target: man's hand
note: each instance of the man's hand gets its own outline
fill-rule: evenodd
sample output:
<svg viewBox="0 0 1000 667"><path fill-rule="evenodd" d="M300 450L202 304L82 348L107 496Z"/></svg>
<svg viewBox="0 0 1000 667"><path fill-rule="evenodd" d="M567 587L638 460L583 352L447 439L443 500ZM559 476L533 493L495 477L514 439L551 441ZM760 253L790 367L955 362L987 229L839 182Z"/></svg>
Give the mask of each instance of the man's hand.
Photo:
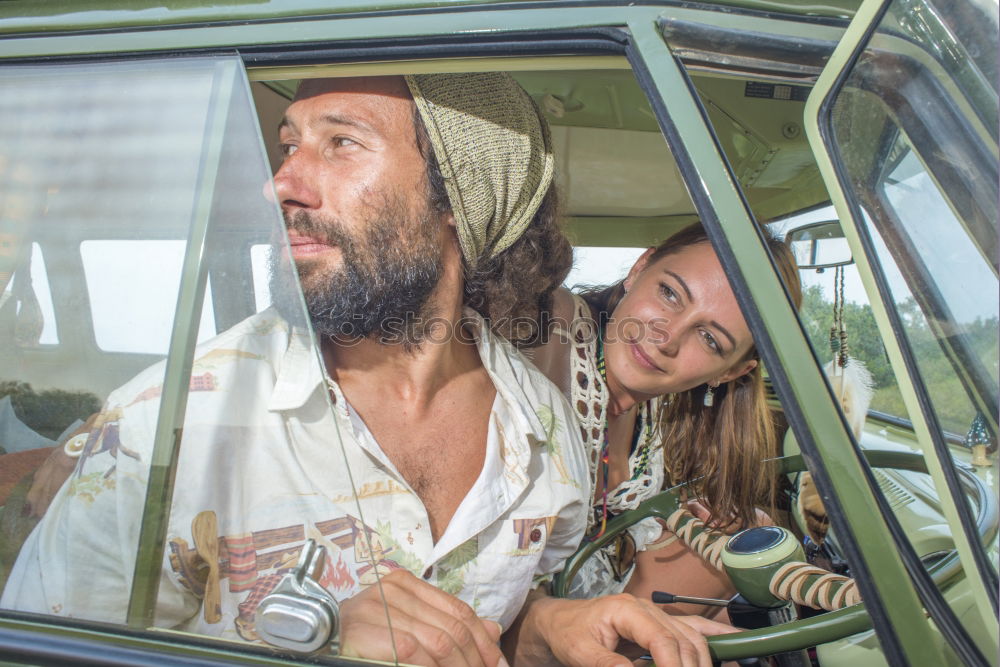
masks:
<svg viewBox="0 0 1000 667"><path fill-rule="evenodd" d="M482 619L464 602L417 578L407 571L397 570L381 578L381 589L385 597L384 606L378 586L373 586L340 604L341 628L341 655L386 661L397 659L400 663L447 667L507 667L498 643L501 628L497 622ZM386 613L387 607L391 629L387 625ZM394 657L392 647L394 640L396 652Z"/></svg>
<svg viewBox="0 0 1000 667"><path fill-rule="evenodd" d="M521 626L522 639L533 643L532 638L537 637L545 642L551 655L550 661L577 667L632 667L632 660L616 652L621 641L632 642L650 653L658 667L710 667L711 661L705 636L735 632L735 628L695 616L670 616L651 603L627 594L622 594L587 600L575 600L540 597L534 598ZM524 652L519 648L516 663L539 664L538 645Z"/></svg>

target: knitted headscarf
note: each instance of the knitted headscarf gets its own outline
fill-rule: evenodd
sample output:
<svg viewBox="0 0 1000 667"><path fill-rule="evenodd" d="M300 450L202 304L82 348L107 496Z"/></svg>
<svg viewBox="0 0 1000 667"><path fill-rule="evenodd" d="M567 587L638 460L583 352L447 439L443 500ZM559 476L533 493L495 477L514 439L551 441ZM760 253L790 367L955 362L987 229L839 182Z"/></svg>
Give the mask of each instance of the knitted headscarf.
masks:
<svg viewBox="0 0 1000 667"><path fill-rule="evenodd" d="M492 258L513 244L530 223L551 183L554 169L554 158L548 126L531 98L509 75L501 73L407 75L405 79L427 131L442 174L456 224L461 250L468 266L473 269L480 260Z"/></svg>

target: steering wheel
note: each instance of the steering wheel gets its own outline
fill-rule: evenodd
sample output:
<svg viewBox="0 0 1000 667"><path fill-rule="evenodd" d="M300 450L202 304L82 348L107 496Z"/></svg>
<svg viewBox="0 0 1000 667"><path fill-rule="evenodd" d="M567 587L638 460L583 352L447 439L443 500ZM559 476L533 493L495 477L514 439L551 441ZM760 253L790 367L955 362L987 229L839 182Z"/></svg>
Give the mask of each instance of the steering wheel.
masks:
<svg viewBox="0 0 1000 667"><path fill-rule="evenodd" d="M863 602L839 610L771 627L708 638L709 649L716 660L731 660L799 650L827 643L871 629L872 625ZM600 538L586 542L567 560L565 568L554 580L553 595L565 598L571 582L585 561L624 530L643 519L653 517L665 520L680 507L679 489L685 485L678 485L642 502L637 508L623 513L608 522L606 530ZM990 544L997 534L997 502L978 478L967 470L957 468L965 493L972 498L977 509L977 529L984 544ZM910 452L867 450L863 453L872 467L890 468L927 473L926 465L922 455ZM952 549L948 554L927 568L939 589L963 573L956 549ZM783 474L805 471L806 467L801 454L777 459L778 471Z"/></svg>

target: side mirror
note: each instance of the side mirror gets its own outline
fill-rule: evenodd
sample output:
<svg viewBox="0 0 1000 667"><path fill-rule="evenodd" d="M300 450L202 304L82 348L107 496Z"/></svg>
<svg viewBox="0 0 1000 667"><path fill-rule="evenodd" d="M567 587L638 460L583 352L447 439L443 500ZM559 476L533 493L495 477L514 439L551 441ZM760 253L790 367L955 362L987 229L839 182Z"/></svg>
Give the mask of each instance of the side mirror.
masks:
<svg viewBox="0 0 1000 667"><path fill-rule="evenodd" d="M816 269L820 271L824 269L847 265L853 263L851 251L841 229L839 221L833 220L807 224L793 229L786 233L785 240L792 252L799 269Z"/></svg>

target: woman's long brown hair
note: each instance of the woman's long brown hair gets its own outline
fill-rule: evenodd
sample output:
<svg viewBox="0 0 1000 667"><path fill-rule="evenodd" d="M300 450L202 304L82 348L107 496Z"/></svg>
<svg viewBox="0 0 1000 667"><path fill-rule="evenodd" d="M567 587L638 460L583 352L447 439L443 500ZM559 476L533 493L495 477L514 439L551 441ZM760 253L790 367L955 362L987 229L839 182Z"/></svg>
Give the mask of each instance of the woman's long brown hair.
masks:
<svg viewBox="0 0 1000 667"><path fill-rule="evenodd" d="M687 497L699 499L710 511L713 523L720 527L736 524L745 527L755 524L757 507L773 511L776 483L774 467L766 461L778 455L773 417L767 404L761 367L759 363L750 372L715 389L714 404L710 407L704 406L705 384L673 395L664 401L659 417L661 431L664 435L664 458L668 486L689 481ZM797 308L801 305L801 285L796 265L788 247L778 239L767 235L767 244L785 285ZM702 226L697 223L683 229L662 242L648 258L647 267L666 256L691 246L711 242ZM620 281L612 286L583 293L601 327L605 326L625 292ZM759 358L755 348L751 348L747 356L735 363Z"/></svg>

